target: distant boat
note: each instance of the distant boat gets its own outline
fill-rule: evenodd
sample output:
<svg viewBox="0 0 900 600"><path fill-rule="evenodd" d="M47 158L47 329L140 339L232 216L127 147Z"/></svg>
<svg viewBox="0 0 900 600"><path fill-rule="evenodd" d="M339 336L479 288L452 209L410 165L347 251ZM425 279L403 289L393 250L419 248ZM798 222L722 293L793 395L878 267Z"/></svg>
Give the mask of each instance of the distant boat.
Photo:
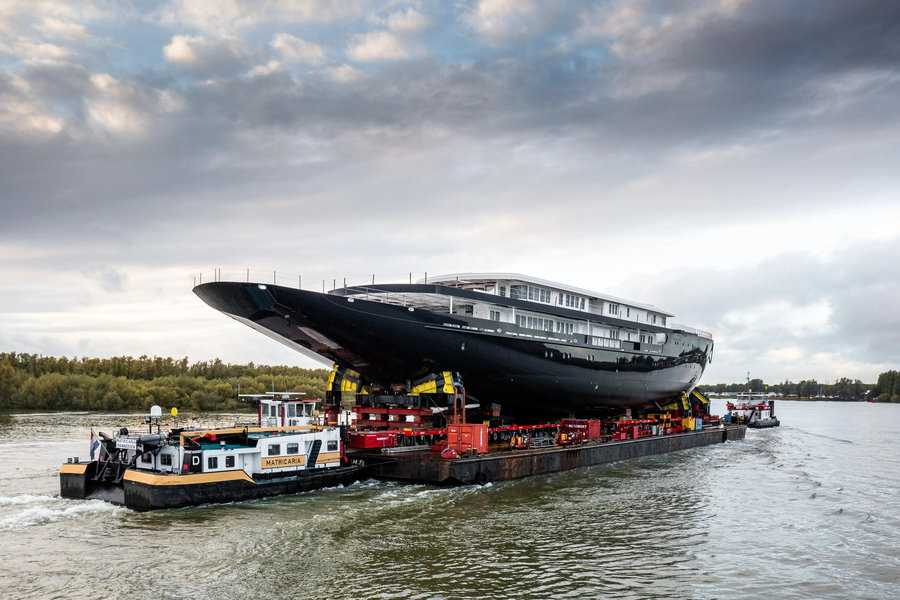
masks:
<svg viewBox="0 0 900 600"><path fill-rule="evenodd" d="M759 428L778 427L781 423L774 415L774 402L767 394L757 393L738 393L735 402L728 401L725 408L728 412L726 423L746 424L750 428Z"/></svg>
<svg viewBox="0 0 900 600"><path fill-rule="evenodd" d="M712 355L714 343L711 334L669 323L672 315L655 307L523 275L507 273L465 273L421 280L414 284L390 284L345 287L322 293L260 283L214 282L198 285L193 291L208 305L310 357L357 372L369 381L387 386L448 370L460 373L470 398L503 404L504 414L567 415L597 408L656 408L677 399L696 385Z"/></svg>

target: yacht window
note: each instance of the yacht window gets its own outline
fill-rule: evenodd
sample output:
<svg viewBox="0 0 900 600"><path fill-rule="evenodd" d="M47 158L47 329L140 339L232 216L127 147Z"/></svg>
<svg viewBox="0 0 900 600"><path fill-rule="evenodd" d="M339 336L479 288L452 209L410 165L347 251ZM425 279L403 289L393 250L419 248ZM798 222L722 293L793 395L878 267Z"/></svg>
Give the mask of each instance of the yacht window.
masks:
<svg viewBox="0 0 900 600"><path fill-rule="evenodd" d="M515 299L530 300L551 304L551 292L546 289L523 285L514 285L510 287L510 297Z"/></svg>
<svg viewBox="0 0 900 600"><path fill-rule="evenodd" d="M552 320L539 317L526 316L522 315L518 315L516 321L518 326L530 329L552 332L554 329Z"/></svg>
<svg viewBox="0 0 900 600"><path fill-rule="evenodd" d="M332 452L337 451L338 449L338 441L334 440L332 440L327 442L327 451Z"/></svg>
<svg viewBox="0 0 900 600"><path fill-rule="evenodd" d="M225 457L225 467L228 468L233 468L235 465L235 459L234 455L230 455Z"/></svg>
<svg viewBox="0 0 900 600"><path fill-rule="evenodd" d="M574 324L570 323L562 322L556 322L556 333L572 334L574 331Z"/></svg>
<svg viewBox="0 0 900 600"><path fill-rule="evenodd" d="M161 465L170 466L172 465L172 455L168 454L162 454L160 457L160 461Z"/></svg>
<svg viewBox="0 0 900 600"><path fill-rule="evenodd" d="M280 448L280 444L271 444L273 445L269 445L268 452L268 456L276 456L280 455L281 451Z"/></svg>
<svg viewBox="0 0 900 600"><path fill-rule="evenodd" d="M287 454L298 454L299 450L299 444L297 443L288 443L286 449Z"/></svg>
<svg viewBox="0 0 900 600"><path fill-rule="evenodd" d="M218 467L218 457L212 456L208 458L208 469L217 469Z"/></svg>

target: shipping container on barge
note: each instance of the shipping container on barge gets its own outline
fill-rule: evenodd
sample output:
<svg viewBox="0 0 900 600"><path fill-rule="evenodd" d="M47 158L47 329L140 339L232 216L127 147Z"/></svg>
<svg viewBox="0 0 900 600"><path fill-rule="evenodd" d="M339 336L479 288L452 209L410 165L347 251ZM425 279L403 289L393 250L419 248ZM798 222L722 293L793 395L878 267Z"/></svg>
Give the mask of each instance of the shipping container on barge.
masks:
<svg viewBox="0 0 900 600"><path fill-rule="evenodd" d="M258 396L259 409L257 424L205 429L174 428L167 434L160 433L161 410L156 406L150 410L148 433L136 433L122 427L114 437L101 432L91 450L91 461L72 458L60 468L61 497L76 499L99 499L140 511L234 501L301 492L354 482L360 475L361 467L346 460L339 428L318 425L315 412L317 400L304 400L288 393L273 393ZM99 457L92 459L96 448Z"/></svg>

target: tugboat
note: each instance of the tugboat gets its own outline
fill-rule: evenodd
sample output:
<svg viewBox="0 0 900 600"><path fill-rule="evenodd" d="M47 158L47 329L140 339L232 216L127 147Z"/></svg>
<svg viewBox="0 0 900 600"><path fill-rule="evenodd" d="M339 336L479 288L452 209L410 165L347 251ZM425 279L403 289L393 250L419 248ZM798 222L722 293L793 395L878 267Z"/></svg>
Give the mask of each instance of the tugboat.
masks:
<svg viewBox="0 0 900 600"><path fill-rule="evenodd" d="M728 413L725 418L728 423L743 424L750 428L761 428L776 427L780 425L780 421L774 415L774 403L767 394L757 393L738 393L735 402L726 402L726 409Z"/></svg>
<svg viewBox="0 0 900 600"><path fill-rule="evenodd" d="M345 457L340 428L321 425L316 409L318 400L299 399L295 393L272 393L252 397L259 407L257 425L239 425L225 428L199 429L174 428L167 434L160 433L161 408L154 405L145 421L149 426L148 433L134 433L122 427L114 437L101 432L92 444L90 461L84 462L72 457L60 469L61 497L75 499L99 499L140 511L236 501L298 492L351 483L361 476L362 465L349 463ZM94 450L99 450L98 458L94 461Z"/></svg>

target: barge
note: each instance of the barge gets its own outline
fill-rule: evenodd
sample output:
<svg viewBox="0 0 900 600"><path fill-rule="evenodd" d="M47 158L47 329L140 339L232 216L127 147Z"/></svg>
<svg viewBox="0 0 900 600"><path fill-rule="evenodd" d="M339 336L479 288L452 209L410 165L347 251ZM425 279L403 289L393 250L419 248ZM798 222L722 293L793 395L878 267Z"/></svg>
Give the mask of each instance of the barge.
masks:
<svg viewBox="0 0 900 600"><path fill-rule="evenodd" d="M367 463L369 475L374 478L416 483L449 485L485 484L559 472L589 466L677 451L736 440L744 439L747 426L731 425L662 436L657 436L626 440L604 440L588 441L580 444L521 450L496 451L483 455L463 456L453 460L442 459L438 453L425 451L405 452L386 458L384 454L356 453L356 459Z"/></svg>
<svg viewBox="0 0 900 600"><path fill-rule="evenodd" d="M160 408L154 405L148 418L149 431L140 435L123 428L113 437L100 432L91 449L91 461L70 458L60 469L61 497L76 499L100 499L139 511L235 501L300 492L351 483L360 477L361 466L346 460L339 428L318 425L314 401L296 399L290 395L272 393L258 399L259 415L257 424L205 429L174 428L167 435L159 432ZM99 451L97 459L93 458L94 450Z"/></svg>

